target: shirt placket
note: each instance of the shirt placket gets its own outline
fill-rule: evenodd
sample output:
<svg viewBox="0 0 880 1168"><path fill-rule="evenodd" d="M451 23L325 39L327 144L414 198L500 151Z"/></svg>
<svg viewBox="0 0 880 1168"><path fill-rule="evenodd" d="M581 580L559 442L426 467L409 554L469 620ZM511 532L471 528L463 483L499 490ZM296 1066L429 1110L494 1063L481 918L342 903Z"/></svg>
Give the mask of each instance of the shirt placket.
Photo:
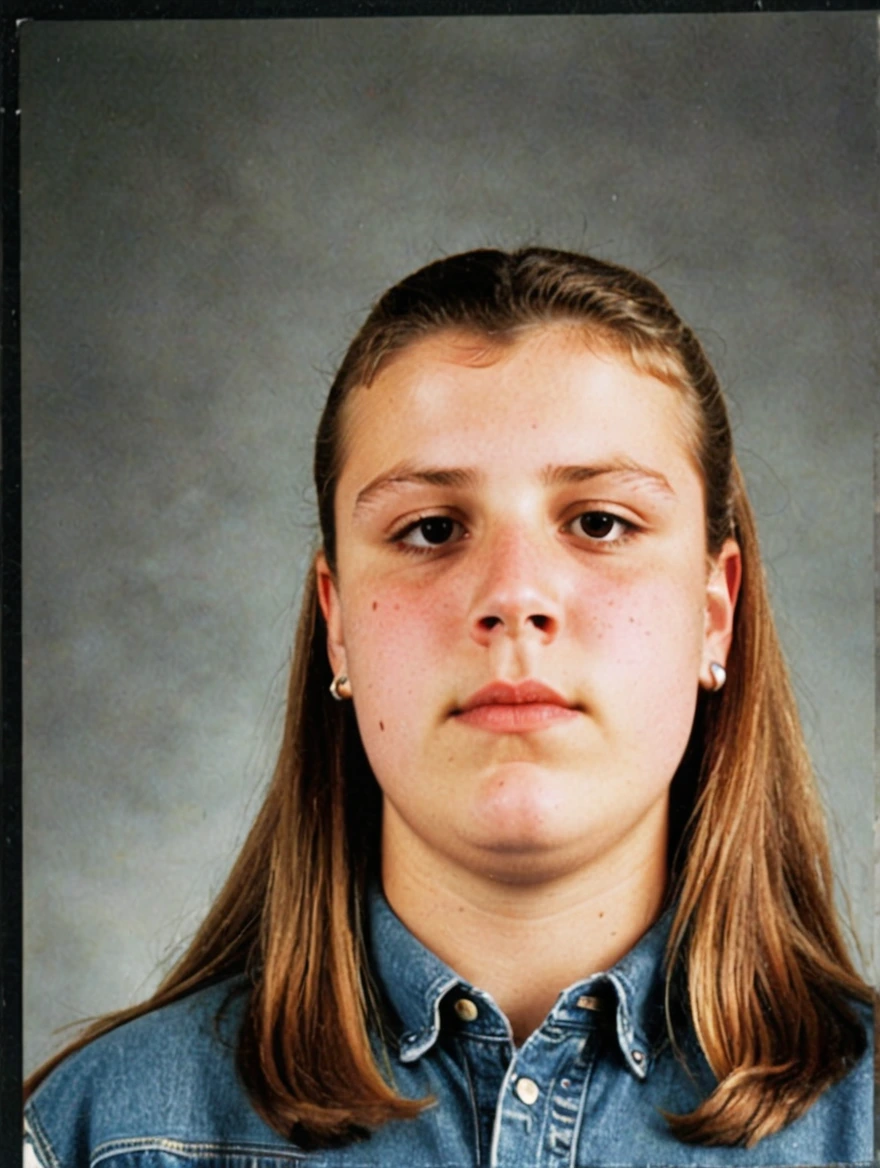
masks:
<svg viewBox="0 0 880 1168"><path fill-rule="evenodd" d="M489 1162L490 1168L521 1168L525 1163L540 1168L561 1168L573 1165L591 1070L596 1053L594 1036L545 1025L531 1037L510 1061L497 1100Z"/></svg>
<svg viewBox="0 0 880 1168"><path fill-rule="evenodd" d="M549 1020L518 1050L513 1045L506 1020L492 1005L482 1002L479 1014L457 1002L459 1016L468 1022L460 1030L460 1046L470 1086L476 1119L478 1148L477 1163L483 1168L560 1168L574 1164L578 1137L590 1073L596 1053L596 1035L590 1023L575 1028L551 1024Z"/></svg>

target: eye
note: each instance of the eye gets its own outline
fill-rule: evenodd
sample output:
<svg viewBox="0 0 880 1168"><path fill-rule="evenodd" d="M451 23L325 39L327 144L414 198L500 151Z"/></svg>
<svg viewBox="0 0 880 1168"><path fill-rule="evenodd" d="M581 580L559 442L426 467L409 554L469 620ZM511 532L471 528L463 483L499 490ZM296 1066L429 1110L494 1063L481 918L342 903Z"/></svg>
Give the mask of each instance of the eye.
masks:
<svg viewBox="0 0 880 1168"><path fill-rule="evenodd" d="M569 529L575 534L587 536L590 540L607 544L621 542L635 531L635 525L614 514L602 511L589 511L579 514L569 525Z"/></svg>
<svg viewBox="0 0 880 1168"><path fill-rule="evenodd" d="M393 537L394 542L403 544L411 550L425 550L435 547L440 547L462 536L464 529L461 523L447 516L438 515L423 518L410 525Z"/></svg>

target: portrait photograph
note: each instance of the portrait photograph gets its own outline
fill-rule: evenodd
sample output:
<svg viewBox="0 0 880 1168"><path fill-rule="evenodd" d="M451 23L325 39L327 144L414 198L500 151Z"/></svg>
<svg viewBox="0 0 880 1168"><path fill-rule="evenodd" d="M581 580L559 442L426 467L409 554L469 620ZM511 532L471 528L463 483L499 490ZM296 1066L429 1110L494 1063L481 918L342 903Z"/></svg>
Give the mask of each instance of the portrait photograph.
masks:
<svg viewBox="0 0 880 1168"><path fill-rule="evenodd" d="M870 986L874 984L874 846L877 22L872 12L36 21L20 29L23 679L23 1072L32 1078L25 1149L27 1168L266 1166L764 1166L872 1163Z"/></svg>

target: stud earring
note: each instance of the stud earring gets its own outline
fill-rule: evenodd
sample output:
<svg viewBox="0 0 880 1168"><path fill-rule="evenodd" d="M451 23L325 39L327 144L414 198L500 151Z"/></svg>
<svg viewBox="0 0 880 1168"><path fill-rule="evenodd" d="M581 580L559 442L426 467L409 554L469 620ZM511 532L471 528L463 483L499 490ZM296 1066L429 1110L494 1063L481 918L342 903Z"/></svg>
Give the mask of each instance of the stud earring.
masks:
<svg viewBox="0 0 880 1168"><path fill-rule="evenodd" d="M334 699L341 702L352 697L351 687L347 675L342 673L334 677L329 687L330 692Z"/></svg>
<svg viewBox="0 0 880 1168"><path fill-rule="evenodd" d="M712 688L716 692L720 690L724 685L726 681L727 675L726 669L718 662L711 662L709 668L714 684Z"/></svg>

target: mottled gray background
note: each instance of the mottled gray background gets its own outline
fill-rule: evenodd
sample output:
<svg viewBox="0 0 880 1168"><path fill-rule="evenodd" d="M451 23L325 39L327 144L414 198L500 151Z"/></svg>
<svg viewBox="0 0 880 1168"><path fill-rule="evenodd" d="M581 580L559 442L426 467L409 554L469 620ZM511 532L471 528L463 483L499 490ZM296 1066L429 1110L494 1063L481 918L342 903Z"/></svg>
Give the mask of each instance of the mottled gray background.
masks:
<svg viewBox="0 0 880 1168"><path fill-rule="evenodd" d="M817 767L837 826L837 857L864 941L870 943L873 701L872 432L877 420L872 318L876 105L876 19L869 14L486 18L263 22L35 24L23 28L22 63L25 570L26 1060L31 1067L59 1042L52 1030L76 1018L128 1004L155 984L163 964L192 930L229 866L273 761L298 589L314 536L309 480L310 441L330 372L375 294L418 264L465 247L533 241L591 250L652 273L705 338L730 394L739 450L756 503L772 587Z"/></svg>

